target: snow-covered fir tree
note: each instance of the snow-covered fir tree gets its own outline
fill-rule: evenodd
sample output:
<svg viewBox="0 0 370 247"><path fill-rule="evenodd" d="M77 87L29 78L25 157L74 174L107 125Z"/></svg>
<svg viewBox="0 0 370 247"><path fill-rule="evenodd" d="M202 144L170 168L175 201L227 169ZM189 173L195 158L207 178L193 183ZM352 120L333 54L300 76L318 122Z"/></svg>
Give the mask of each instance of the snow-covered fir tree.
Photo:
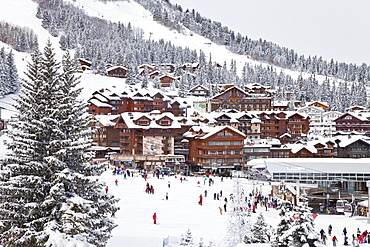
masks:
<svg viewBox="0 0 370 247"><path fill-rule="evenodd" d="M0 50L0 95L4 95L17 92L19 89L19 84L17 68L16 68L13 55L13 50L6 54L3 46L1 50Z"/></svg>
<svg viewBox="0 0 370 247"><path fill-rule="evenodd" d="M273 237L273 241L272 246L275 247L288 247L288 239L289 235L287 233L291 226L291 218L288 212L288 208L290 208L290 204L292 204L288 201L283 201L285 202L282 202L279 209L280 211L279 215L280 217L280 222L279 222L275 233Z"/></svg>
<svg viewBox="0 0 370 247"><path fill-rule="evenodd" d="M182 246L193 246L194 242L191 230L189 229L188 228L185 234L182 234L180 242L181 247Z"/></svg>
<svg viewBox="0 0 370 247"><path fill-rule="evenodd" d="M14 93L18 91L20 86L18 79L18 72L15 63L12 51L10 51L7 56L5 61L7 72L8 81L8 85L6 86L7 90L6 94L7 93Z"/></svg>
<svg viewBox="0 0 370 247"><path fill-rule="evenodd" d="M142 80L141 88L148 89L148 79L149 75L148 72L148 68L145 64L144 68L144 72Z"/></svg>
<svg viewBox="0 0 370 247"><path fill-rule="evenodd" d="M250 243L251 241L251 231L247 211L247 206L244 197L245 197L242 185L241 180L237 178L234 180L233 189L233 193L230 197L229 216L226 236L225 237L225 241L228 246L236 246L237 244L245 242Z"/></svg>
<svg viewBox="0 0 370 247"><path fill-rule="evenodd" d="M252 242L255 243L267 243L269 240L267 234L268 234L269 226L266 222L264 217L262 213L258 213L260 214L258 215L256 221L253 225L251 229L252 235Z"/></svg>
<svg viewBox="0 0 370 247"><path fill-rule="evenodd" d="M0 228L0 245L5 246L65 246L69 244L92 246L105 246L115 225L110 216L118 210L115 204L117 200L111 195L103 192L104 184L98 182L94 176L100 175L104 168L97 164L91 164L91 156L84 152L91 144L90 138L92 118L86 115L85 105L77 99L81 91L77 87L79 80L72 74L75 70L68 54L63 59L62 68L55 58L50 40L45 47L43 54L36 49L32 55L32 60L26 73L27 78L22 83L22 93L16 100L15 107L18 111L17 120L10 123L8 148L10 152L3 161L3 169L0 174L0 210L2 214Z"/></svg>
<svg viewBox="0 0 370 247"><path fill-rule="evenodd" d="M301 247L311 241L313 242L319 239L319 233L316 232L315 228L313 215L310 208L308 206L307 198L302 197L303 201L302 205L296 207L293 217L294 220L290 228L286 233L290 235L288 238L289 243L288 246Z"/></svg>

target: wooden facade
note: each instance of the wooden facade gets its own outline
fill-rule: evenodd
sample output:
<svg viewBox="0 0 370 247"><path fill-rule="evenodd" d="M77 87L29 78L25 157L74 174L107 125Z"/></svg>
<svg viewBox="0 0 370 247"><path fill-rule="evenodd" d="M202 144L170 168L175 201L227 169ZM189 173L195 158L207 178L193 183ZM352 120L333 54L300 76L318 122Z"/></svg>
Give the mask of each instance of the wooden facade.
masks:
<svg viewBox="0 0 370 247"><path fill-rule="evenodd" d="M92 127L95 131L92 137L93 143L93 144L97 146L110 147L119 147L120 140L119 137L119 130L114 128L115 124L115 122L119 117L119 115L100 115L98 116L94 116L96 121Z"/></svg>
<svg viewBox="0 0 370 247"><path fill-rule="evenodd" d="M177 134L174 130L177 129L181 129L181 125L176 121L176 125L173 115L169 113L163 114L155 114L151 113L138 115L131 112L121 114L116 123L115 128L120 130L119 134L120 138L120 149L122 154L127 155L159 155L174 154L174 139Z"/></svg>
<svg viewBox="0 0 370 247"><path fill-rule="evenodd" d="M352 113L346 113L334 120L335 124L336 131L340 131L349 132L354 131L368 135L369 133L370 135L370 113L356 113L358 114Z"/></svg>
<svg viewBox="0 0 370 247"><path fill-rule="evenodd" d="M126 94L119 96L115 93L111 93L108 95L102 92L97 92L94 93L92 98L90 98L88 106L88 112L91 114L96 115L119 114L125 112L150 112L154 110L157 110L161 112L165 112L169 110L169 99L165 99L164 95L158 92L151 95L138 92L130 95L130 96Z"/></svg>
<svg viewBox="0 0 370 247"><path fill-rule="evenodd" d="M193 96L197 96L204 97L208 95L209 89L201 85L198 85L194 87L189 90L189 94Z"/></svg>
<svg viewBox="0 0 370 247"><path fill-rule="evenodd" d="M111 77L125 78L127 77L128 69L122 66L113 66L107 69L107 75Z"/></svg>
<svg viewBox="0 0 370 247"><path fill-rule="evenodd" d="M230 88L223 92L215 96L210 99L211 108L210 111L214 111L220 109L235 109L239 111L264 111L271 110L271 97L254 96L234 86L234 87Z"/></svg>
<svg viewBox="0 0 370 247"><path fill-rule="evenodd" d="M189 135L184 134L189 141L189 160L202 168L213 170L217 169L238 170L242 169L243 165L243 144L245 137L245 135L239 131L229 126L221 126L219 127L210 128L211 132L200 130L196 131L192 128L187 132L191 134Z"/></svg>
<svg viewBox="0 0 370 247"><path fill-rule="evenodd" d="M339 141L338 146L338 158L370 158L370 141L367 139L358 139L346 145L342 145Z"/></svg>
<svg viewBox="0 0 370 247"><path fill-rule="evenodd" d="M159 76L161 87L170 87L174 81L177 79L169 75L165 75L160 77Z"/></svg>

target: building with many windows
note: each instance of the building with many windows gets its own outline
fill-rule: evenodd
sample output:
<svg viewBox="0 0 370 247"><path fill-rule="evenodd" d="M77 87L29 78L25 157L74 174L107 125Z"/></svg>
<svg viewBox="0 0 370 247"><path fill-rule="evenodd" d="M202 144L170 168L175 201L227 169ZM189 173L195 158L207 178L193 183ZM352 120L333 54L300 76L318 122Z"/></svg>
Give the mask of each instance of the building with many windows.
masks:
<svg viewBox="0 0 370 247"><path fill-rule="evenodd" d="M120 149L122 154L127 155L157 155L174 154L174 139L176 135L175 130L181 128L180 124L172 113L161 113L158 111L153 111L149 113L128 112L120 114L120 117L116 120L115 128L120 130L119 137L120 135Z"/></svg>
<svg viewBox="0 0 370 247"><path fill-rule="evenodd" d="M243 146L246 135L233 127L227 126L205 127L193 126L183 135L189 142L189 161L191 164L199 166L200 168L207 169L210 171L218 170L218 172L225 173L230 170L241 170L243 167Z"/></svg>

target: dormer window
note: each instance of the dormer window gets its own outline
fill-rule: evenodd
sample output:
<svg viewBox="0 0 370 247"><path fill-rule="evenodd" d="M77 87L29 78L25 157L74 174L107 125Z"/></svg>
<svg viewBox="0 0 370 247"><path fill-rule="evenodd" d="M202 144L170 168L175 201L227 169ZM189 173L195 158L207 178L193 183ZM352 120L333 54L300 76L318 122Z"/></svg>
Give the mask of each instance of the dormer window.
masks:
<svg viewBox="0 0 370 247"><path fill-rule="evenodd" d="M146 126L149 125L149 121L145 120L139 120L138 123L138 125L142 126Z"/></svg>
<svg viewBox="0 0 370 247"><path fill-rule="evenodd" d="M167 120L162 120L161 122L160 120L160 125L165 126L169 126L170 124L171 123Z"/></svg>

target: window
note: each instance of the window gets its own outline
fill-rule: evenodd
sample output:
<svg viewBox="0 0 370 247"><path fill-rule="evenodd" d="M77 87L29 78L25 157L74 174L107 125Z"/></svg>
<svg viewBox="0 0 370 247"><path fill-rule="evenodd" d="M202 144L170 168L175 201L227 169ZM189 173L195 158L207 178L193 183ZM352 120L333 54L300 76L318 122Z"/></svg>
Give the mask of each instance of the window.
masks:
<svg viewBox="0 0 370 247"><path fill-rule="evenodd" d="M231 155L232 153L232 151L226 151L227 156L228 155Z"/></svg>
<svg viewBox="0 0 370 247"><path fill-rule="evenodd" d="M211 146L218 145L230 145L230 142L229 141L226 141L222 142L210 142L207 144Z"/></svg>
<svg viewBox="0 0 370 247"><path fill-rule="evenodd" d="M150 123L148 121L140 120L139 122L138 120L138 125L147 125Z"/></svg>
<svg viewBox="0 0 370 247"><path fill-rule="evenodd" d="M223 151L218 151L218 155L223 155Z"/></svg>
<svg viewBox="0 0 370 247"><path fill-rule="evenodd" d="M162 121L161 120L160 125L165 125L166 126L170 125L169 121L165 120L167 121Z"/></svg>

